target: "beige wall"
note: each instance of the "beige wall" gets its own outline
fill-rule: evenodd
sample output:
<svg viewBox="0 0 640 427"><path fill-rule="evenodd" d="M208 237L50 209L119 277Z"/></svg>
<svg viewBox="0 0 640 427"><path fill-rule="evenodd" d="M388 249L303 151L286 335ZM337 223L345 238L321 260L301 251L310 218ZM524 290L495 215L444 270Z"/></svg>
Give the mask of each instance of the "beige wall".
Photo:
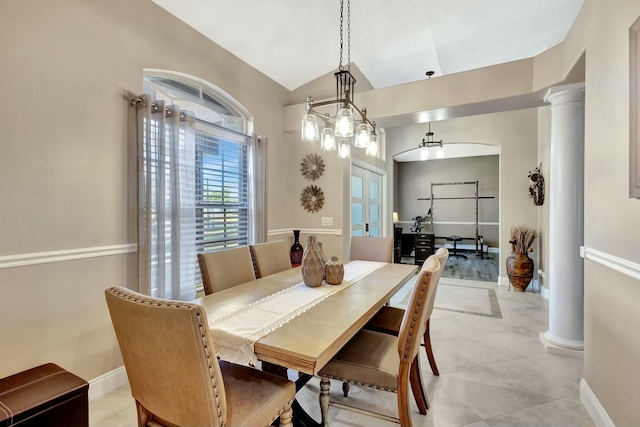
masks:
<svg viewBox="0 0 640 427"><path fill-rule="evenodd" d="M585 156L585 246L636 263L640 263L640 229L637 225L640 217L640 199L628 199L629 131L629 28L640 14L640 2L629 0L604 1L587 0L570 34L565 61L586 47ZM585 260L585 355L584 378L617 426L636 425L640 419L640 407L634 397L640 394L640 372L637 368L640 357L640 335L630 330L628 326L638 324L640 282L590 260ZM546 63L550 67L558 64Z"/></svg>
<svg viewBox="0 0 640 427"><path fill-rule="evenodd" d="M268 228L280 228L291 225L291 176L271 171L289 171L292 162L290 144L282 134L282 107L290 93L149 1L106 0L102 1L67 0L54 2L27 0L0 2L0 48L2 93L5 101L0 107L3 137L0 146L0 191L2 202L0 229L0 256L4 256L127 244L137 242L135 207L135 161L130 154L129 130L133 113L127 99L142 92L142 72L144 68L168 69L203 78L232 95L254 115L255 131L268 138ZM45 362L54 362L88 380L121 366L121 360L104 301L103 289L113 285L135 286L137 271L135 254L131 254L0 269L0 378Z"/></svg>

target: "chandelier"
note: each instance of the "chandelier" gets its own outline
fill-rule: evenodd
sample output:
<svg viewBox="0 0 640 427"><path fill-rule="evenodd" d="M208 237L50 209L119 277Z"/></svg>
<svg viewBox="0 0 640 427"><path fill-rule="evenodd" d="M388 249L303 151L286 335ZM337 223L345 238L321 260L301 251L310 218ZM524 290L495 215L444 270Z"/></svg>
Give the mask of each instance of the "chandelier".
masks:
<svg viewBox="0 0 640 427"><path fill-rule="evenodd" d="M336 99L318 102L314 102L312 97L307 97L306 108L306 113L302 120L301 135L302 141L316 141L321 140L321 149L325 151L338 150L338 158L349 158L351 154L351 145L364 149L367 156L378 157L380 152L379 137L375 122L368 119L366 108L359 109L354 102L354 89L356 80L350 72L351 59L350 54L350 0L347 0L347 64L346 68L342 65L343 53L343 18L344 0L340 0L340 55L338 71L334 74L336 81ZM313 108L336 104L336 112L335 116L320 113ZM324 125L321 133L319 130L319 121Z"/></svg>
<svg viewBox="0 0 640 427"><path fill-rule="evenodd" d="M427 133L424 135L427 137L422 139L422 143L418 146L420 149L420 160L424 161L429 159L429 148L433 147L437 147L436 158L444 158L443 140L435 141L433 140L434 134L430 128L430 121L429 123L429 128Z"/></svg>
<svg viewBox="0 0 640 427"><path fill-rule="evenodd" d="M425 161L429 159L429 147L437 147L436 158L443 158L444 154L443 141L441 140L437 141L433 141L434 135L430 128L430 121L428 131L425 135L427 137L422 139L422 143L418 146L420 149L420 160ZM434 71L427 71L426 74L428 76L429 80L434 73Z"/></svg>

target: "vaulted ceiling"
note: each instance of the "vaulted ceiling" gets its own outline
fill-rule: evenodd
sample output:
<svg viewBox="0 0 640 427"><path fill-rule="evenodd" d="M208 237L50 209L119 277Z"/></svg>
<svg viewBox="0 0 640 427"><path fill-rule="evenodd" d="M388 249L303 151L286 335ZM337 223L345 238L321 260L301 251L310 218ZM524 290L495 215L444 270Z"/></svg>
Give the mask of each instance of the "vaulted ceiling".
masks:
<svg viewBox="0 0 640 427"><path fill-rule="evenodd" d="M376 89L425 79L425 71L432 70L440 76L535 56L563 41L581 8L582 0L352 0L349 16L345 0L343 65L347 65L347 18L351 20L351 60ZM335 70L339 63L340 1L334 0L152 0L157 4L246 62L287 88L291 90Z"/></svg>

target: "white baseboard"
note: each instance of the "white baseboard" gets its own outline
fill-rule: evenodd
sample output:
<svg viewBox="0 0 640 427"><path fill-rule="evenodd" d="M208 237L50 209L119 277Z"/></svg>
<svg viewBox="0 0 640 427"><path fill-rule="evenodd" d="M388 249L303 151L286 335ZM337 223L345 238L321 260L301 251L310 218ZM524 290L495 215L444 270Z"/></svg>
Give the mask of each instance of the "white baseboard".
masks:
<svg viewBox="0 0 640 427"><path fill-rule="evenodd" d="M544 286L540 286L539 289L540 289L540 293L544 299L549 299L550 292L549 289Z"/></svg>
<svg viewBox="0 0 640 427"><path fill-rule="evenodd" d="M109 393L128 383L128 379L125 368L126 367L122 366L89 381L89 401L91 401Z"/></svg>
<svg viewBox="0 0 640 427"><path fill-rule="evenodd" d="M583 377L580 382L580 399L597 427L616 427L604 408L588 385L585 379Z"/></svg>

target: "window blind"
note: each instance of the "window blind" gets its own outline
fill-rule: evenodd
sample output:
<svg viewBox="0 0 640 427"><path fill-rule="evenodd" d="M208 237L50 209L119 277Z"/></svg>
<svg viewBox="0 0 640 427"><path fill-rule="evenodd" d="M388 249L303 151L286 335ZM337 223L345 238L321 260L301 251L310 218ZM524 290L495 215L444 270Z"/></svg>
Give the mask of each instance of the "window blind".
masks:
<svg viewBox="0 0 640 427"><path fill-rule="evenodd" d="M249 177L248 173L249 155L249 137L214 126L199 124L196 134L196 253L214 251L232 247L248 245L249 215Z"/></svg>

